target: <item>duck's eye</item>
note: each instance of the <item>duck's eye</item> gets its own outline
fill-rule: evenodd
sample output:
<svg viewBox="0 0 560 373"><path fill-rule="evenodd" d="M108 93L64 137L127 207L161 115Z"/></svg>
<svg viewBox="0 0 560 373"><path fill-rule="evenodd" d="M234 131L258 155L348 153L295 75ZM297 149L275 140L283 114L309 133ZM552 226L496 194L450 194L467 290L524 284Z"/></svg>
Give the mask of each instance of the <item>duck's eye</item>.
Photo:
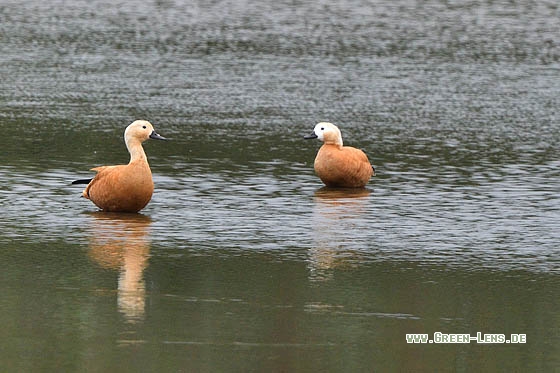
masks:
<svg viewBox="0 0 560 373"><path fill-rule="evenodd" d="M324 127L321 127L321 131L324 131Z"/></svg>
<svg viewBox="0 0 560 373"><path fill-rule="evenodd" d="M144 129L148 128L144 125L143 128Z"/></svg>

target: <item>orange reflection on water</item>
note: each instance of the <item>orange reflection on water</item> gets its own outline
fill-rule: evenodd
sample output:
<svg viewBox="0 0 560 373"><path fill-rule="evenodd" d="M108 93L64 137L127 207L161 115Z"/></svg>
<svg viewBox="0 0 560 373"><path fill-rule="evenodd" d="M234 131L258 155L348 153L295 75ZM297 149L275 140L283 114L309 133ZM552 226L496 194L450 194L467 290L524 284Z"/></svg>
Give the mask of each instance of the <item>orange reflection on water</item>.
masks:
<svg viewBox="0 0 560 373"><path fill-rule="evenodd" d="M89 239L89 257L103 268L119 271L117 300L119 310L129 322L135 322L144 319L145 307L146 290L143 272L148 265L150 246L150 232L151 218L140 214L124 214L116 213L96 212L91 214L93 217Z"/></svg>
<svg viewBox="0 0 560 373"><path fill-rule="evenodd" d="M368 197L372 192L366 188L354 189L347 189L323 187L315 192L314 200L315 202L312 219L314 247L309 250L308 264L310 272L310 279L314 281L322 281L329 280L332 276L332 269L336 268L353 267L359 262L359 252L352 249L352 232L354 219L367 218Z"/></svg>

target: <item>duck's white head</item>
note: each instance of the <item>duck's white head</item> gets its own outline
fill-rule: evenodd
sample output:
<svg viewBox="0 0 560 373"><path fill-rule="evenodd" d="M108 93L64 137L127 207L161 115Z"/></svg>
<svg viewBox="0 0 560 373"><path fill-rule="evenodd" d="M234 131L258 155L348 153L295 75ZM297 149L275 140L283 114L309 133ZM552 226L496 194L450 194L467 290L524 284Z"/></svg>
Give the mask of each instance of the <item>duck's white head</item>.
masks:
<svg viewBox="0 0 560 373"><path fill-rule="evenodd" d="M147 121L143 120L136 120L127 127L124 134L125 141L128 146L131 141L137 141L141 143L151 138L152 139L166 140L167 139L156 133L151 123Z"/></svg>
<svg viewBox="0 0 560 373"><path fill-rule="evenodd" d="M317 138L318 140L322 141L326 144L332 144L336 145L343 146L343 143L341 133L338 127L331 123L327 122L319 122L315 127L312 134L304 137L307 139Z"/></svg>

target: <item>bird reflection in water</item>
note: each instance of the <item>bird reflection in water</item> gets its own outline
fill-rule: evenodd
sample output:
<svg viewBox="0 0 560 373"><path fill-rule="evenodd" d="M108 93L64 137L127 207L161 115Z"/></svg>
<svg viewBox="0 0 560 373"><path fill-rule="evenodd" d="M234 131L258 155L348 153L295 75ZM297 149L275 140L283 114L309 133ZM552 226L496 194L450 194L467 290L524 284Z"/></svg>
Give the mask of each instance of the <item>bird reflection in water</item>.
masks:
<svg viewBox="0 0 560 373"><path fill-rule="evenodd" d="M145 305L146 289L142 271L147 267L150 248L150 237L149 233L151 222L150 217L138 214L96 212L90 214L95 218L92 220L91 233L89 240L89 257L103 268L119 271L117 300L119 311L124 315L127 321L133 323L143 320L145 311Z"/></svg>
<svg viewBox="0 0 560 373"><path fill-rule="evenodd" d="M356 242L353 235L359 219L367 219L368 203L371 190L363 188L352 189L323 187L315 192L312 220L314 246L309 251L308 263L311 281L325 281L332 278L334 268L346 268L355 266L360 260L360 251L355 249Z"/></svg>

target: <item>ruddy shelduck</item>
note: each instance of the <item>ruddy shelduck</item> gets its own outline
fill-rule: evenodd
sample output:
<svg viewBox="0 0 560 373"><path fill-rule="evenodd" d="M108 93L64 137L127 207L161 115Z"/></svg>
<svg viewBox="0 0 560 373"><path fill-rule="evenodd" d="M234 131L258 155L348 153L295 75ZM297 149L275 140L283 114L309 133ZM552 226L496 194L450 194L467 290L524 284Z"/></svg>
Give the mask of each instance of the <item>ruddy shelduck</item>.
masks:
<svg viewBox="0 0 560 373"><path fill-rule="evenodd" d="M375 169L371 164L366 154L361 150L348 146L343 146L342 136L338 127L331 123L325 122L321 122L316 125L312 134L304 137L306 139L314 139L316 138L324 143L319 150L314 162L314 168L316 173L322 181L327 187L342 188L363 188L368 182L371 177L375 175Z"/></svg>
<svg viewBox="0 0 560 373"><path fill-rule="evenodd" d="M103 211L112 212L137 212L144 208L151 199L154 187L151 171L142 144L146 140L150 139L167 140L156 133L151 123L144 120L136 120L125 129L124 137L126 146L130 154L130 162L125 165L103 166L90 169L98 173L91 179L76 180L71 184L88 184L81 195L90 200Z"/></svg>

